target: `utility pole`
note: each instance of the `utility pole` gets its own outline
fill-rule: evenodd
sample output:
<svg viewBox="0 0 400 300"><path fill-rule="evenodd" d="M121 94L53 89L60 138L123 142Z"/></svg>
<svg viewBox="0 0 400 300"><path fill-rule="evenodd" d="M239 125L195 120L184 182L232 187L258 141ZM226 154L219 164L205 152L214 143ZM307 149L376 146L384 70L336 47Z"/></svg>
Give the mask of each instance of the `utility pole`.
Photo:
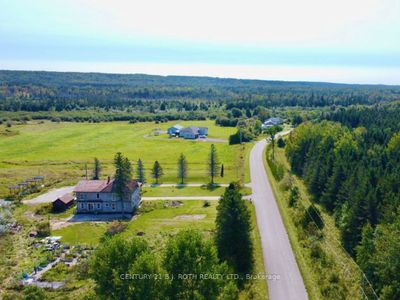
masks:
<svg viewBox="0 0 400 300"><path fill-rule="evenodd" d="M86 180L88 180L88 174L87 163L85 163L85 170L86 176Z"/></svg>

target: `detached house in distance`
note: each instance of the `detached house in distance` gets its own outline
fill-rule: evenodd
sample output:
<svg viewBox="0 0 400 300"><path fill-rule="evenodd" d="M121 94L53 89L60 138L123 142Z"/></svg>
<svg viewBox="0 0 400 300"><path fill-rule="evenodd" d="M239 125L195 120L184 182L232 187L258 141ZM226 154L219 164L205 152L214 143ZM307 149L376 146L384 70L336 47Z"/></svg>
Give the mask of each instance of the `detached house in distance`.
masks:
<svg viewBox="0 0 400 300"><path fill-rule="evenodd" d="M173 135L175 136L179 136L180 130L184 129L182 128L184 127L178 124L177 124L173 126L169 128L168 127L167 133L172 136Z"/></svg>
<svg viewBox="0 0 400 300"><path fill-rule="evenodd" d="M180 125L178 124L168 128L167 133L171 136L177 136L181 137L185 139L190 139L205 138L208 134L208 129L207 127L203 127L191 126L184 128Z"/></svg>
<svg viewBox="0 0 400 300"><path fill-rule="evenodd" d="M132 180L128 186L127 186L123 201L122 201L115 191L115 185L113 179L108 178L107 180L81 180L77 185L74 190L76 194L77 213L114 213L119 214L123 213L132 214L141 202L140 187L137 181Z"/></svg>
<svg viewBox="0 0 400 300"><path fill-rule="evenodd" d="M262 124L262 128L265 129L273 126L277 126L283 124L283 122L282 118L278 117L272 117L267 120Z"/></svg>

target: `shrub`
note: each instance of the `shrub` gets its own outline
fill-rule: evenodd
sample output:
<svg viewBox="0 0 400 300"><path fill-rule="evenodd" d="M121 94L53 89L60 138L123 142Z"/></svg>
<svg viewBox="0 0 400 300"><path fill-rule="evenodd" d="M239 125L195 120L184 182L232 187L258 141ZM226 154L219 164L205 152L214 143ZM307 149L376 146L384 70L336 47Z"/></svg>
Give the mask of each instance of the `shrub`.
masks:
<svg viewBox="0 0 400 300"><path fill-rule="evenodd" d="M122 232L126 229L126 224L121 222L122 221L114 220L110 225L107 230L106 235L111 236L115 235Z"/></svg>
<svg viewBox="0 0 400 300"><path fill-rule="evenodd" d="M302 222L303 226L303 228L306 228L310 223L314 223L319 229L322 229L324 227L324 223L320 216L320 213L317 207L315 207L312 203L307 209L304 214Z"/></svg>
<svg viewBox="0 0 400 300"><path fill-rule="evenodd" d="M290 173L286 173L283 178L280 185L281 190L286 191L287 191L292 188L293 183L293 179L291 174Z"/></svg>
<svg viewBox="0 0 400 300"><path fill-rule="evenodd" d="M289 197L288 202L289 207L293 207L296 206L298 201L299 201L300 197L299 189L296 185L295 187L291 188Z"/></svg>
<svg viewBox="0 0 400 300"><path fill-rule="evenodd" d="M211 205L209 201L205 200L203 203L203 207L209 207Z"/></svg>
<svg viewBox="0 0 400 300"><path fill-rule="evenodd" d="M279 138L277 142L277 146L280 148L284 148L285 146L285 141L281 138Z"/></svg>
<svg viewBox="0 0 400 300"><path fill-rule="evenodd" d="M40 215L45 215L51 212L52 210L52 203L45 203L40 205L34 209L35 214Z"/></svg>
<svg viewBox="0 0 400 300"><path fill-rule="evenodd" d="M41 221L43 222L39 222L36 226L36 230L38 234L39 237L45 237L50 235L50 225L49 221Z"/></svg>
<svg viewBox="0 0 400 300"><path fill-rule="evenodd" d="M272 158L269 154L269 149L271 149L270 147L267 152L267 162L271 170L271 172L274 177L277 181L281 181L283 179L284 173L284 166L278 162L272 159Z"/></svg>

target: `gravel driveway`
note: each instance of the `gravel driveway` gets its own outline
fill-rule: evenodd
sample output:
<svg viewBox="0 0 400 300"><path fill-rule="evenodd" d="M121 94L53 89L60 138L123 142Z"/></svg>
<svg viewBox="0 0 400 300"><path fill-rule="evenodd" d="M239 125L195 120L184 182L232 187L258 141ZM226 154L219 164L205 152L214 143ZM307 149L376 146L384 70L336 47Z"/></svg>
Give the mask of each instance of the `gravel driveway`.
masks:
<svg viewBox="0 0 400 300"><path fill-rule="evenodd" d="M44 203L49 203L62 196L68 193L72 193L75 187L76 186L68 186L66 187L59 188L57 189L53 189L44 194L32 199L21 201L25 204L30 205L34 205Z"/></svg>

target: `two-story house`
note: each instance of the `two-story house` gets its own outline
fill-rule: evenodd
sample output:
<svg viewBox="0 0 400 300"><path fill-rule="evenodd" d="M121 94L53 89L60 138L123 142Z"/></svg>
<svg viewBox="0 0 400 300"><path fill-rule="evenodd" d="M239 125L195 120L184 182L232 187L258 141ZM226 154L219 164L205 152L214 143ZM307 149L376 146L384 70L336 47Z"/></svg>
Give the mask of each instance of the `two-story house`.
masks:
<svg viewBox="0 0 400 300"><path fill-rule="evenodd" d="M74 190L76 195L77 213L114 213L119 214L123 213L132 214L141 202L140 187L137 181L133 180L129 183L126 189L125 194L122 201L115 191L115 185L113 179L108 178L107 180L81 180L76 186Z"/></svg>

